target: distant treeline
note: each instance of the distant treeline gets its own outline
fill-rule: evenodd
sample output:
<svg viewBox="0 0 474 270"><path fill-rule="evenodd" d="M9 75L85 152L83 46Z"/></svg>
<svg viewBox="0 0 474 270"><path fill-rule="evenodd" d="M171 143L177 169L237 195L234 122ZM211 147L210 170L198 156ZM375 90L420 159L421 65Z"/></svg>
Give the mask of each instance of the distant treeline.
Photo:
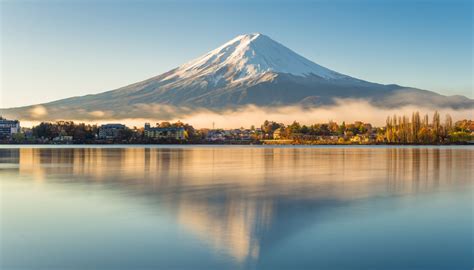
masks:
<svg viewBox="0 0 474 270"><path fill-rule="evenodd" d="M266 120L261 127L263 132L268 136L270 136L276 132L274 131L279 131L281 137L284 138L290 139L296 136L303 135L326 136L334 136L347 134L351 135L364 134L374 129L370 123L366 123L359 121L353 123L347 124L343 122L339 125L337 122L331 121L328 123L321 123L309 125L302 125L296 121L289 125L284 124Z"/></svg>
<svg viewBox="0 0 474 270"><path fill-rule="evenodd" d="M369 123L364 123L359 121L349 124L343 122L339 125L335 122L331 122L323 124L305 125L301 125L297 122L287 125L270 121L265 121L262 128L267 139L271 138L271 135L278 131L280 139L286 139L304 143L310 140L329 141L323 137L333 136L337 136L337 143L355 142L354 137L359 137L363 138L362 142L370 143L391 144L436 144L465 143L473 140L474 121L470 120L462 120L454 123L450 115L446 114L443 122L439 113L435 112L430 123L428 114L421 117L419 112L413 112L411 116L398 116L396 115L387 117L386 123L385 127L374 127Z"/></svg>

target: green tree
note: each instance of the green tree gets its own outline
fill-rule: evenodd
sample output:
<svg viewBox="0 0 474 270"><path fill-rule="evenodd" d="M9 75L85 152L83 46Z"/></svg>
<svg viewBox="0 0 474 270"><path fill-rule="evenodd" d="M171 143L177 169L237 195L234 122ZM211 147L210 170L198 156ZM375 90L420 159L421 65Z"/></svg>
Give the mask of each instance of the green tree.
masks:
<svg viewBox="0 0 474 270"><path fill-rule="evenodd" d="M32 129L33 135L38 138L52 139L56 135L54 129L53 125L50 123L45 122L41 122L38 126L34 126Z"/></svg>
<svg viewBox="0 0 474 270"><path fill-rule="evenodd" d="M337 131L338 135L344 135L345 130L346 132L346 127L345 122L344 120L340 126L339 125L338 132Z"/></svg>
<svg viewBox="0 0 474 270"><path fill-rule="evenodd" d="M15 143L24 143L26 141L25 134L21 132L20 132L13 134L12 139Z"/></svg>

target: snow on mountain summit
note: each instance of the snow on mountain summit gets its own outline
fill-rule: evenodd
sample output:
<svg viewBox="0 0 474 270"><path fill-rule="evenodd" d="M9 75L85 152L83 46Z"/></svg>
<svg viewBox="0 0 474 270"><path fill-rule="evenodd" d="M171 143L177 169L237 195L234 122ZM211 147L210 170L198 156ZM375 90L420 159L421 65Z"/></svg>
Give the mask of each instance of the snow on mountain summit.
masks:
<svg viewBox="0 0 474 270"><path fill-rule="evenodd" d="M207 77L211 76L219 79L223 78L229 81L239 81L243 79L257 78L269 72L291 74L297 76L304 76L315 75L327 79L340 79L349 77L321 66L299 55L283 45L260 33L253 33L238 36L212 51L179 67L165 79L177 78L181 79L204 76Z"/></svg>

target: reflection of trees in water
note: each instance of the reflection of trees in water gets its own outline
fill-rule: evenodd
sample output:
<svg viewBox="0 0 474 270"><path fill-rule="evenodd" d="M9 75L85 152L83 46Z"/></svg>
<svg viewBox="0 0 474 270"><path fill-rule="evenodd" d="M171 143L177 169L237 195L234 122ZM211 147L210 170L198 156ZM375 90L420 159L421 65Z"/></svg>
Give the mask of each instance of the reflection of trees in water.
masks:
<svg viewBox="0 0 474 270"><path fill-rule="evenodd" d="M386 160L387 164L386 177L388 184L387 186L390 192L402 193L407 192L415 192L432 189L438 185L439 179L439 157L439 149L415 148L386 148L388 158ZM434 160L438 159L438 163Z"/></svg>
<svg viewBox="0 0 474 270"><path fill-rule="evenodd" d="M402 193L423 192L437 189L453 183L462 183L469 179L472 171L469 164L473 159L473 150L443 148L386 148L386 175L387 187L390 192Z"/></svg>
<svg viewBox="0 0 474 270"><path fill-rule="evenodd" d="M431 148L282 148L197 147L195 148L68 148L46 149L40 148L0 149L1 162L19 163L19 174L36 179L69 183L99 183L110 189L118 189L130 196L140 196L163 205L174 212L179 223L218 250L230 255L240 262L257 258L268 233L277 230L280 237L296 231L312 217L319 215L327 208L381 195L431 191L452 183L470 181L472 171L470 163L474 151L469 149Z"/></svg>

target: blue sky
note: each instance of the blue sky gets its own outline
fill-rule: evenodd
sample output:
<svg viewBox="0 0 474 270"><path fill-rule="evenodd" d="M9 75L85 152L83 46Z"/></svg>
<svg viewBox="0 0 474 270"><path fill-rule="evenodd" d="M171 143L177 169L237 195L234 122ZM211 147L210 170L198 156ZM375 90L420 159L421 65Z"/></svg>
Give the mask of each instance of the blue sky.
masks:
<svg viewBox="0 0 474 270"><path fill-rule="evenodd" d="M379 83L392 83L432 90L448 95L461 94L473 98L473 1L373 1L262 1L78 1L1 1L1 85L0 108L34 104L74 96L103 92L158 75L211 50L239 34L255 32L263 33L316 63L348 75Z"/></svg>

